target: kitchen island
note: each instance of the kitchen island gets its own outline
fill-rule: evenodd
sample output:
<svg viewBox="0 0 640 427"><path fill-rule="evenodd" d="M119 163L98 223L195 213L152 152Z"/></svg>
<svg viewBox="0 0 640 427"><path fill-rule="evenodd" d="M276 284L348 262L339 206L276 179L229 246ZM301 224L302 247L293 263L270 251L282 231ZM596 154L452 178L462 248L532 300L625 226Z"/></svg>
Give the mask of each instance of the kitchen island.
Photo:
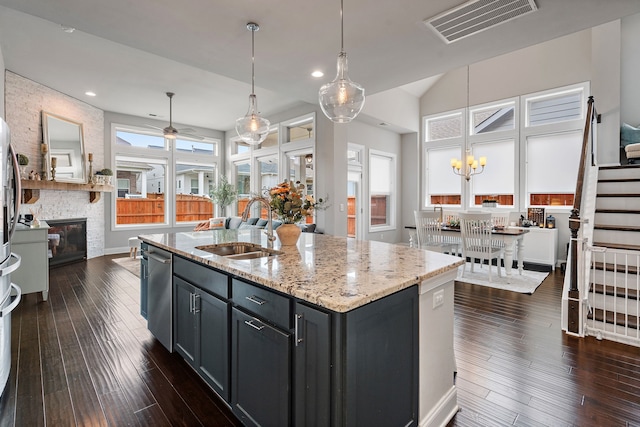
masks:
<svg viewBox="0 0 640 427"><path fill-rule="evenodd" d="M282 247L275 242L276 255L245 259L211 254L211 249L233 242L267 246L266 238L259 230L241 229L168 234L141 235L143 255L149 262L148 274L142 274L142 298L146 300L150 326L156 301L146 295L158 293L146 287L159 282L170 288L170 309L163 305L160 313L169 317L170 342L246 425L417 425L426 426L446 424L458 409L454 379L455 362L453 351L453 282L463 259L399 245L304 233L296 246ZM171 263L171 280L153 280L155 259L163 252L164 265Z"/></svg>

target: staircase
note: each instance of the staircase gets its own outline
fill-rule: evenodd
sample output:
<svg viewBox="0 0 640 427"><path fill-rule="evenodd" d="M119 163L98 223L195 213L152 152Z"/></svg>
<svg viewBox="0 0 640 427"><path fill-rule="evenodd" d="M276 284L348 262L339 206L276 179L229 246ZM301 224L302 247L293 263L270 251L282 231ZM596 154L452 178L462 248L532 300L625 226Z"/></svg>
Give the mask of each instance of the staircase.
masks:
<svg viewBox="0 0 640 427"><path fill-rule="evenodd" d="M591 261L588 294L587 334L623 342L640 345L640 301L639 297L640 283L640 166L617 166L613 167L601 167L598 173L597 190L593 231L593 242L591 246Z"/></svg>

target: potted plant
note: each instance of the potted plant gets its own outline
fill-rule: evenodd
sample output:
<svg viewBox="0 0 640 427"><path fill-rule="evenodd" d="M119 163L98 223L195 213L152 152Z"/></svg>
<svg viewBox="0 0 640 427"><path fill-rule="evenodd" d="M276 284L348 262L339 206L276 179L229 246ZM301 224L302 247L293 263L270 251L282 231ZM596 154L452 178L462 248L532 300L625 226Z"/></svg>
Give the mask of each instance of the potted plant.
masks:
<svg viewBox="0 0 640 427"><path fill-rule="evenodd" d="M110 185L111 185L111 181L113 173L112 169L107 168L103 168L103 169L96 172L96 178L97 184Z"/></svg>
<svg viewBox="0 0 640 427"><path fill-rule="evenodd" d="M29 159L26 155L19 153L17 155L18 164L21 166L21 178L23 179L27 179L27 176L26 167L29 163Z"/></svg>
<svg viewBox="0 0 640 427"><path fill-rule="evenodd" d="M225 215L226 207L232 203L236 199L237 195L237 191L232 184L229 183L226 176L222 175L220 179L218 184L214 186L210 193L211 198L214 203L220 206L222 215Z"/></svg>

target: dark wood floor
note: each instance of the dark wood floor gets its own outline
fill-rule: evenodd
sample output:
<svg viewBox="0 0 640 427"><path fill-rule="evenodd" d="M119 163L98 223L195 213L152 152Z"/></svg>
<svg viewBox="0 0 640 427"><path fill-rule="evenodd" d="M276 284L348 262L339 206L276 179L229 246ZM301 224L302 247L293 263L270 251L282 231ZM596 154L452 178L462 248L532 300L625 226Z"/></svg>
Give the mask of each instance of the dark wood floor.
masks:
<svg viewBox="0 0 640 427"><path fill-rule="evenodd" d="M40 295L28 294L12 316L12 369L9 383L0 402L0 426L135 425L233 426L237 424L229 410L177 355L171 355L152 338L138 312L139 291L137 278L107 256L51 270L51 289L49 302L42 302ZM456 284L455 339L459 411L449 426L640 426L640 349L609 342L568 337L560 331L560 300L562 275L556 271L531 296L465 284Z"/></svg>

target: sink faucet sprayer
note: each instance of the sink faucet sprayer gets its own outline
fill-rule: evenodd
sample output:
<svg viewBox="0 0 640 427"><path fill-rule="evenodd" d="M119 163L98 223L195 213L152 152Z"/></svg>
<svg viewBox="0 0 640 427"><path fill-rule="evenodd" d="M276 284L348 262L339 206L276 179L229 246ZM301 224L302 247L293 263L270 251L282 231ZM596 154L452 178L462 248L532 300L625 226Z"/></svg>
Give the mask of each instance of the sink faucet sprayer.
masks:
<svg viewBox="0 0 640 427"><path fill-rule="evenodd" d="M246 222L249 216L250 210L251 205L255 202L260 202L267 207L267 221L268 221L266 234L268 242L268 246L272 248L273 243L276 239L273 233L272 213L271 208L269 202L266 198L262 197L253 197L248 203L245 208L244 212L242 214L242 221Z"/></svg>

